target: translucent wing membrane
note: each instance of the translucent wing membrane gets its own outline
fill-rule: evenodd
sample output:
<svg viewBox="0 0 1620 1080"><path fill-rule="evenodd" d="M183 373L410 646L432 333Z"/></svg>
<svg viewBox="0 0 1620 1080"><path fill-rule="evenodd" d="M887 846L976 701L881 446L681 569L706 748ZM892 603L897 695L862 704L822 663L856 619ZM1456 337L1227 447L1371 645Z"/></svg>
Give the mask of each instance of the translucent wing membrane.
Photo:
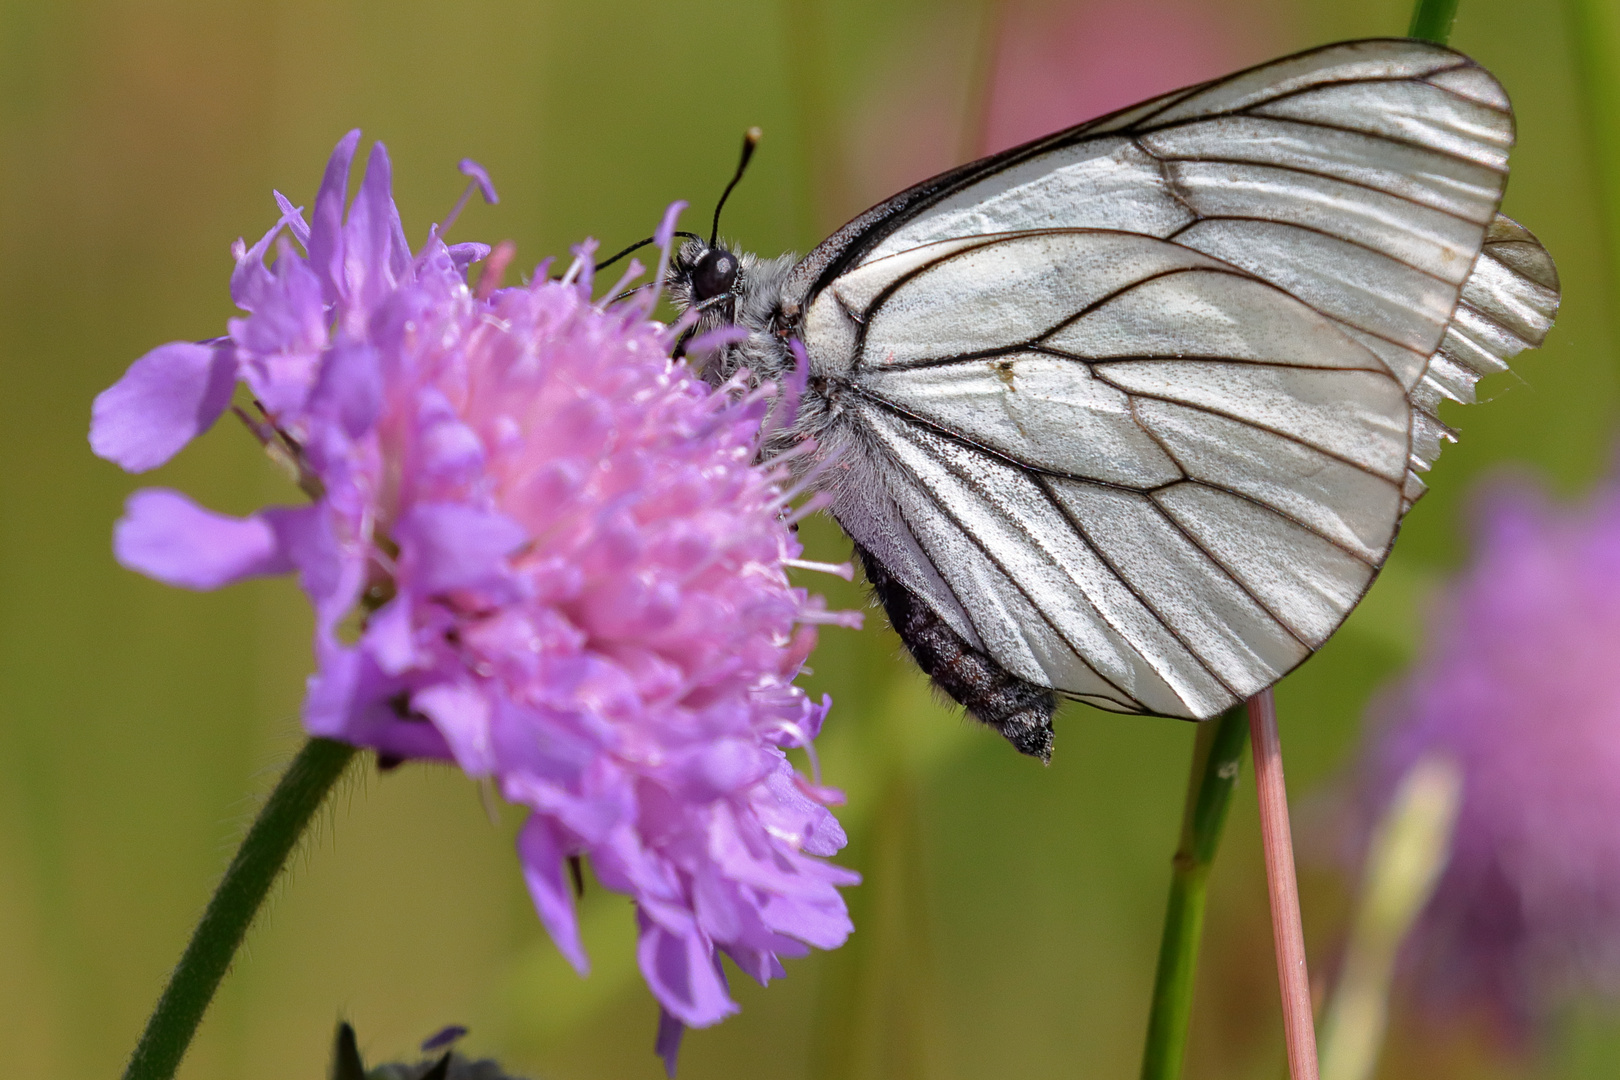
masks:
<svg viewBox="0 0 1620 1080"><path fill-rule="evenodd" d="M1482 251L1462 289L1459 303L1441 344L1410 394L1414 409L1405 512L1425 488L1416 470L1428 471L1438 456L1443 441L1455 441L1455 433L1439 421L1437 412L1440 399L1472 404L1476 382L1485 375L1508 370L1506 361L1526 349L1541 345L1552 325L1560 300L1558 275L1550 256L1527 229L1499 213L1488 230Z"/></svg>
<svg viewBox="0 0 1620 1080"><path fill-rule="evenodd" d="M1471 401L1473 383L1546 335L1559 297L1551 259L1528 232L1497 214L1514 129L1506 97L1491 76L1457 53L1415 41L1369 41L1329 47L1165 97L963 168L900 195L842 229L795 271L809 279L802 331L831 419L822 440L843 462L833 510L855 540L964 638L1017 676L1110 709L1208 717L1278 680L1336 630L1372 580L1447 431L1434 415L1440 397Z"/></svg>

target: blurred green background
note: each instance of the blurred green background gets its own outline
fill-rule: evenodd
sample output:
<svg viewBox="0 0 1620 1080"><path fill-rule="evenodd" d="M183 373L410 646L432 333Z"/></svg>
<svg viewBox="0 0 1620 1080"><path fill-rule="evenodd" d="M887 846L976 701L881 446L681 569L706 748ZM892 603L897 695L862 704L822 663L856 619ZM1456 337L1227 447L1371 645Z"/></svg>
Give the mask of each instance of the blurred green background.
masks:
<svg viewBox="0 0 1620 1080"><path fill-rule="evenodd" d="M8 1076L113 1077L259 798L300 743L297 711L308 658L308 615L291 582L258 583L207 596L169 590L116 568L108 532L135 480L91 456L84 440L91 398L151 345L223 332L230 240L273 222L272 187L307 204L333 141L353 125L389 143L406 228L417 243L459 193L458 157L484 162L504 199L463 216L458 238L514 239L529 263L592 234L611 246L646 235L666 202L686 197L704 220L749 124L768 134L724 231L754 251L803 250L873 200L995 144L1282 53L1342 38L1404 33L1405 0L925 3L920 0L784 0L342 4L254 0L0 4L0 1057ZM847 789L848 863L867 877L849 896L859 930L843 951L798 961L767 991L734 978L743 1014L687 1039L682 1077L1134 1077L1193 728L1066 707L1052 767L1043 769L937 703L875 614L864 632L826 631L810 683L838 701L821 746L826 780ZM634 970L629 905L593 887L583 907L595 972L582 982L557 958L527 903L511 848L515 813L488 814L475 787L450 770L413 766L349 786L250 937L180 1075L265 1080L323 1076L333 1022L350 1018L371 1061L403 1055L446 1022L471 1026L465 1046L537 1078L654 1078L654 1006ZM1585 491L1610 465L1618 400L1605 186L1616 186L1615 5L1464 0L1453 42L1495 70L1516 100L1521 136L1505 210L1534 228L1560 263L1567 300L1551 342L1481 388L1488 402L1449 414L1465 438L1447 451L1385 574L1343 631L1278 693L1304 871L1305 926L1318 976L1329 972L1344 928L1348 889L1330 857L1334 783L1356 751L1363 705L1414 653L1425 591L1466 555L1466 494L1479 476L1504 465L1533 470L1566 496ZM1245 779L1215 873L1187 1076L1273 1080L1282 1073L1281 1032L1252 789ZM1534 1056L1506 1058L1465 1030L1440 1039L1396 1020L1383 1077L1611 1077L1620 1073L1620 1022L1603 1002L1576 1007ZM244 433L225 423L153 478L234 513L280 496L279 483ZM813 556L848 557L833 525L808 528ZM814 579L838 607L864 603L858 587Z"/></svg>

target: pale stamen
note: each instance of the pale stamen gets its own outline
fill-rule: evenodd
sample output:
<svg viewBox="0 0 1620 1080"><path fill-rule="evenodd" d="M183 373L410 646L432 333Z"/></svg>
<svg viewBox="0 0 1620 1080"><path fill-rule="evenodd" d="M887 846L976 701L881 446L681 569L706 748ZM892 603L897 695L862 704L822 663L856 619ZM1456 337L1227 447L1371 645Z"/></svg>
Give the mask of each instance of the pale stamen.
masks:
<svg viewBox="0 0 1620 1080"><path fill-rule="evenodd" d="M841 578L846 581L853 581L854 569L852 563L846 562L837 564L799 559L784 558L780 560L783 565L805 570L827 573Z"/></svg>
<svg viewBox="0 0 1620 1080"><path fill-rule="evenodd" d="M477 162L469 158L458 162L458 170L471 179L443 223L437 226L437 232L441 239L447 234L469 201L474 191L481 191L486 204L493 205L500 201L487 172Z"/></svg>

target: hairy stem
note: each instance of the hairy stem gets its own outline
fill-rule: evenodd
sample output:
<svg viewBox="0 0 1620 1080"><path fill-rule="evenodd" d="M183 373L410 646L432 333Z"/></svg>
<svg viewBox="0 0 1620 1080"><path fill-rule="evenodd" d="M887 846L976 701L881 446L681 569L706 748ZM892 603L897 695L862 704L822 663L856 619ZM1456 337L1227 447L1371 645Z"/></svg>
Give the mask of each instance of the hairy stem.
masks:
<svg viewBox="0 0 1620 1080"><path fill-rule="evenodd" d="M1141 1074L1143 1080L1175 1080L1181 1072L1191 1010L1198 954L1203 924L1207 878L1216 853L1247 740L1245 709L1240 705L1216 719L1199 724L1185 801L1180 841L1174 857L1172 878L1156 975Z"/></svg>
<svg viewBox="0 0 1620 1080"><path fill-rule="evenodd" d="M276 786L230 864L204 912L153 1013L124 1073L124 1080L168 1080L173 1077L217 989L260 906L316 812L356 753L356 747L317 737L307 742Z"/></svg>
<svg viewBox="0 0 1620 1080"><path fill-rule="evenodd" d="M1284 1015L1285 1035L1291 1080L1318 1080L1318 1065L1313 1016L1288 813L1287 798L1273 696L1269 688L1247 701L1276 956Z"/></svg>

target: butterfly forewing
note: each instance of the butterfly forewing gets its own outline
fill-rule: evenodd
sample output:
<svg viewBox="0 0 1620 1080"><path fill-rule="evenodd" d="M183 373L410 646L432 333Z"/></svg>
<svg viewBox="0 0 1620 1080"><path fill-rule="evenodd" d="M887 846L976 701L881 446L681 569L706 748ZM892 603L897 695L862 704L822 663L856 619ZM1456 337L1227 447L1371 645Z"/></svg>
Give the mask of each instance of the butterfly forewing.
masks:
<svg viewBox="0 0 1620 1080"><path fill-rule="evenodd" d="M1465 56L1415 41L1373 41L1328 47L1164 97L955 171L903 193L839 231L796 270L806 289L802 330L815 385L833 406L820 443L840 462L833 511L870 559L929 606L969 645L1017 677L1111 709L1205 718L1268 686L1309 655L1344 620L1380 566L1444 431L1433 412L1440 396L1469 400L1473 381L1545 334L1557 302L1557 279L1535 239L1497 215L1514 128L1504 93Z"/></svg>

